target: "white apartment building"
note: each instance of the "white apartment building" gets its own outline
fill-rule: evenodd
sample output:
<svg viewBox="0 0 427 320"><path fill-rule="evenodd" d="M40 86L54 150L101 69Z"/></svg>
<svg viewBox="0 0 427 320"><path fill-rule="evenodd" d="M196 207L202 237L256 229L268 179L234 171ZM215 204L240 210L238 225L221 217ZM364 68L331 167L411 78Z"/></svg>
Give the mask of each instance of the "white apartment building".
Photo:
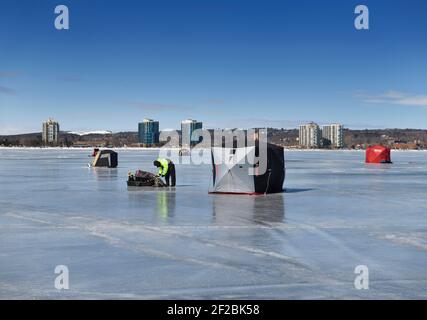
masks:
<svg viewBox="0 0 427 320"><path fill-rule="evenodd" d="M48 121L44 122L42 126L42 139L44 144L57 144L59 140L59 123L54 120L50 118L49 117Z"/></svg>
<svg viewBox="0 0 427 320"><path fill-rule="evenodd" d="M343 125L339 124L329 124L331 125L327 125L323 126L322 133L322 137L327 144L334 148L341 148L344 146L344 142Z"/></svg>
<svg viewBox="0 0 427 320"><path fill-rule="evenodd" d="M315 123L311 122L312 123L304 124L299 126L299 144L302 146L309 148L316 148L320 147L321 135L321 131L319 126Z"/></svg>

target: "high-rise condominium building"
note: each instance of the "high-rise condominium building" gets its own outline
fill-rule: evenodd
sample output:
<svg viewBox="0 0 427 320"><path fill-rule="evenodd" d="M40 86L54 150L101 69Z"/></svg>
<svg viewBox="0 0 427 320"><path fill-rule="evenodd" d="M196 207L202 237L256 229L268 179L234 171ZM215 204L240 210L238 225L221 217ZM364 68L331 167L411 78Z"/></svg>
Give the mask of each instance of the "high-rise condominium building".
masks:
<svg viewBox="0 0 427 320"><path fill-rule="evenodd" d="M59 123L54 120L50 118L45 122L43 122L42 129L42 140L44 144L57 144L59 140Z"/></svg>
<svg viewBox="0 0 427 320"><path fill-rule="evenodd" d="M323 126L322 132L322 136L325 143L330 146L334 148L341 148L344 146L344 142L343 125L339 124L329 124L331 125L327 125Z"/></svg>
<svg viewBox="0 0 427 320"><path fill-rule="evenodd" d="M183 147L187 147L191 145L192 144L200 142L200 141L199 137L195 136L193 136L193 132L198 129L202 129L203 125L202 123L192 119L188 119L181 122L181 137L182 145Z"/></svg>
<svg viewBox="0 0 427 320"><path fill-rule="evenodd" d="M319 126L315 123L311 122L311 123L300 125L299 130L299 144L306 147L311 148L316 148L320 147L321 132Z"/></svg>
<svg viewBox="0 0 427 320"><path fill-rule="evenodd" d="M159 142L159 135L160 137L159 128L159 123L160 122L145 118L140 124L139 122L138 131L139 143L147 145L151 145L158 144Z"/></svg>

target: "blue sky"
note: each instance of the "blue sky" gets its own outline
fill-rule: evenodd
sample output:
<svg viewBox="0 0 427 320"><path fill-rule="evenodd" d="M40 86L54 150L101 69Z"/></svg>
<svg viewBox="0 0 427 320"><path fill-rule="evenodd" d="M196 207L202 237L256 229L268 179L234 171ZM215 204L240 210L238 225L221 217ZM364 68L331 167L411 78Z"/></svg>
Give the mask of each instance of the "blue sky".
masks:
<svg viewBox="0 0 427 320"><path fill-rule="evenodd" d="M80 0L66 1L2 0L0 6L0 134L41 131L41 121L51 116L60 121L62 130L85 131L89 130L136 131L138 122L145 117L159 119L161 128L178 128L181 120L191 117L203 121L206 127L261 127L266 126L292 128L300 123L313 120L319 123L340 122L351 128L427 128L427 2L423 0L400 1L367 0L281 1L263 0L140 0L130 1ZM57 31L54 27L54 7L59 4L68 5L70 12L70 30ZM368 5L370 12L370 30L358 31L354 28L354 8L359 4Z"/></svg>

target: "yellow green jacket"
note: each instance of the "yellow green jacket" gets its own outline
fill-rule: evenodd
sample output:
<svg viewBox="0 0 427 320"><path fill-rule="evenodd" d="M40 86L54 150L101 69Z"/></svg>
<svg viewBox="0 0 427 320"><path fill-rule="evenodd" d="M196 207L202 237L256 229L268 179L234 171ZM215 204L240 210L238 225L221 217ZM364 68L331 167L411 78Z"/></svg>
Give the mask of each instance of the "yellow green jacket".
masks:
<svg viewBox="0 0 427 320"><path fill-rule="evenodd" d="M161 167L159 167L159 172L157 173L161 176L165 176L167 174L169 167L169 161L167 159L159 158L157 160L161 165Z"/></svg>

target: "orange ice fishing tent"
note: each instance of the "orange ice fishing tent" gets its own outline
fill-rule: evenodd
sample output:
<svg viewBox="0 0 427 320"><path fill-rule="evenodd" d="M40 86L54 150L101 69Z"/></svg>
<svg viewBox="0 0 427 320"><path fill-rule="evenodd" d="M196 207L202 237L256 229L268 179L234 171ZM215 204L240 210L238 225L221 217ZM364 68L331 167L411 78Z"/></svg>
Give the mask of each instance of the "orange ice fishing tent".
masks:
<svg viewBox="0 0 427 320"><path fill-rule="evenodd" d="M376 146L372 146L367 148L366 151L366 163L391 163L391 149L383 146L377 145Z"/></svg>

